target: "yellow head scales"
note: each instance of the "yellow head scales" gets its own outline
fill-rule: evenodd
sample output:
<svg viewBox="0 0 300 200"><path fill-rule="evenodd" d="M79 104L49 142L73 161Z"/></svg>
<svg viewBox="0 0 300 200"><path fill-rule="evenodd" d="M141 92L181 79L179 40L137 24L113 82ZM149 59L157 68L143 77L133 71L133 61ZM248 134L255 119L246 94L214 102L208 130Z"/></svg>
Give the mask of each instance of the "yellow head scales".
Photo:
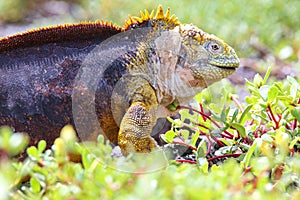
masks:
<svg viewBox="0 0 300 200"><path fill-rule="evenodd" d="M125 23L123 30L124 31L134 27L139 27L144 23L149 21L153 21L154 23L158 21L163 21L163 27L160 28L172 29L179 26L180 31L183 35L194 39L195 42L207 49L207 51L212 54L210 55L215 59L211 59L209 64L219 67L231 68L235 68L239 66L239 60L234 50L222 40L211 34L205 32L195 26L191 24L181 24L176 16L171 14L170 8L164 13L163 9L161 5L159 5L156 12L153 9L150 13L146 10L140 12L140 17L133 16L129 16L127 21Z"/></svg>

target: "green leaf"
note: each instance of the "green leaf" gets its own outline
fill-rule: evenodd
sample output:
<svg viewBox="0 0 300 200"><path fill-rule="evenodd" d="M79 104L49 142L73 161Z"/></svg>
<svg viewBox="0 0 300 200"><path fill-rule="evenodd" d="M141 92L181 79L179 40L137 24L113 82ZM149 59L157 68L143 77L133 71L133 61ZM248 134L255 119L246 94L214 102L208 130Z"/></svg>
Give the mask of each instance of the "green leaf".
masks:
<svg viewBox="0 0 300 200"><path fill-rule="evenodd" d="M291 76L287 76L287 80L292 84L294 84L298 86L300 86L296 79Z"/></svg>
<svg viewBox="0 0 300 200"><path fill-rule="evenodd" d="M32 189L33 192L35 193L39 193L41 189L41 186L38 180L33 177L31 177L30 181L30 185Z"/></svg>
<svg viewBox="0 0 300 200"><path fill-rule="evenodd" d="M239 112L238 108L236 108L232 116L231 122L235 121L236 118Z"/></svg>
<svg viewBox="0 0 300 200"><path fill-rule="evenodd" d="M172 119L171 117L167 117L168 121L170 121L172 124L172 128L173 126L174 125L180 127L182 126L182 121L178 119Z"/></svg>
<svg viewBox="0 0 300 200"><path fill-rule="evenodd" d="M38 152L41 153L45 150L47 145L45 140L40 140L38 144Z"/></svg>
<svg viewBox="0 0 300 200"><path fill-rule="evenodd" d="M257 73L254 77L253 82L254 83L256 87L258 87L262 85L263 81L262 76L261 78L260 74Z"/></svg>
<svg viewBox="0 0 300 200"><path fill-rule="evenodd" d="M244 158L242 162L241 163L241 164L244 169L247 168L248 168L249 164L250 164L250 160L255 150L257 145L257 142L256 139L249 149Z"/></svg>
<svg viewBox="0 0 300 200"><path fill-rule="evenodd" d="M245 98L245 102L249 104L256 104L258 102L258 98L255 96L246 96Z"/></svg>
<svg viewBox="0 0 300 200"><path fill-rule="evenodd" d="M14 133L14 135L13 133L9 139L9 154L12 156L16 155L20 153L24 150L27 145L29 141L29 136L22 133ZM2 146L1 143L0 146ZM0 140L1 142L1 138Z"/></svg>
<svg viewBox="0 0 300 200"><path fill-rule="evenodd" d="M271 67L268 67L268 68L264 77L262 85L263 84L264 86L264 83L265 85L271 73Z"/></svg>
<svg viewBox="0 0 300 200"><path fill-rule="evenodd" d="M293 77L289 76L287 76L287 80L291 83L290 91L290 95L294 98L297 98L297 93L300 87L298 82Z"/></svg>
<svg viewBox="0 0 300 200"><path fill-rule="evenodd" d="M191 120L192 116L189 112L189 110L187 109L183 109L179 111L180 117L180 118L182 122L186 120L184 119L187 119Z"/></svg>
<svg viewBox="0 0 300 200"><path fill-rule="evenodd" d="M231 126L238 131L242 138L243 136L243 138L247 137L247 134L244 126L238 123L232 123Z"/></svg>
<svg viewBox="0 0 300 200"><path fill-rule="evenodd" d="M293 149L296 143L300 142L300 137L296 137L290 142L289 149Z"/></svg>
<svg viewBox="0 0 300 200"><path fill-rule="evenodd" d="M268 95L270 88L270 86L266 85L264 85L260 87L259 90L258 89L260 95L264 101L267 101L268 99Z"/></svg>
<svg viewBox="0 0 300 200"><path fill-rule="evenodd" d="M0 148L4 148L3 149L9 150L10 146L10 139L13 134L13 131L7 126L2 126L4 127L0 127Z"/></svg>
<svg viewBox="0 0 300 200"><path fill-rule="evenodd" d="M165 135L166 142L171 143L172 143L173 140L176 134L173 130L170 130L166 132Z"/></svg>
<svg viewBox="0 0 300 200"><path fill-rule="evenodd" d="M203 93L201 92L196 95L194 97L195 100L200 103L202 102Z"/></svg>
<svg viewBox="0 0 300 200"><path fill-rule="evenodd" d="M84 169L89 169L91 165L92 161L91 163L91 157L88 151L87 152L86 150L82 152L82 156L81 159L82 157L82 162Z"/></svg>
<svg viewBox="0 0 300 200"><path fill-rule="evenodd" d="M205 157L206 155L207 150L207 146L205 140L201 140L201 141L198 146L197 149L197 159L200 158Z"/></svg>
<svg viewBox="0 0 300 200"><path fill-rule="evenodd" d="M105 138L104 140L104 136L102 134L98 134L100 135L97 137L97 143L100 144L104 144Z"/></svg>
<svg viewBox="0 0 300 200"><path fill-rule="evenodd" d="M183 137L186 141L189 137L190 131L185 129L181 129L180 132L180 133ZM172 139L172 141L175 135L175 132L174 135Z"/></svg>
<svg viewBox="0 0 300 200"><path fill-rule="evenodd" d="M205 157L201 157L197 159L197 162L200 168L203 173L208 173L208 170L209 164L206 158Z"/></svg>
<svg viewBox="0 0 300 200"><path fill-rule="evenodd" d="M278 88L274 86L271 86L270 90L269 88L268 97L268 101L269 103L274 101L277 96L279 92Z"/></svg>
<svg viewBox="0 0 300 200"><path fill-rule="evenodd" d="M222 121L222 122L226 123L227 119L226 121L226 118L229 112L230 108L224 108L222 111L220 118Z"/></svg>
<svg viewBox="0 0 300 200"><path fill-rule="evenodd" d="M27 154L32 157L35 158L37 158L39 154L38 155L38 151L36 147L32 146L28 148L27 149Z"/></svg>
<svg viewBox="0 0 300 200"><path fill-rule="evenodd" d="M200 134L200 132L198 131L196 131L195 134L192 134L191 143L192 146L195 146Z"/></svg>
<svg viewBox="0 0 300 200"><path fill-rule="evenodd" d="M299 123L300 121L300 107L296 107L291 110L291 114L296 118Z"/></svg>
<svg viewBox="0 0 300 200"><path fill-rule="evenodd" d="M213 103L209 104L209 106L210 110L214 112L215 113L221 113L222 112L219 105Z"/></svg>
<svg viewBox="0 0 300 200"><path fill-rule="evenodd" d="M219 140L227 146L233 145L228 141L230 139L219 138Z"/></svg>
<svg viewBox="0 0 300 200"><path fill-rule="evenodd" d="M235 146L224 146L220 148L215 152L216 157L217 156L221 156L227 154L229 154L237 150L237 147Z"/></svg>
<svg viewBox="0 0 300 200"><path fill-rule="evenodd" d="M172 103L175 108L177 108L179 106L179 102L175 100L173 103Z"/></svg>
<svg viewBox="0 0 300 200"><path fill-rule="evenodd" d="M210 128L209 130L210 124L208 126L207 123L202 122L201 124L207 127L208 127L208 129L204 127L199 126L197 127L198 129L199 130L206 134L210 134L209 133Z"/></svg>
<svg viewBox="0 0 300 200"><path fill-rule="evenodd" d="M250 81L246 78L245 77L246 85L249 87L256 88L256 85Z"/></svg>
<svg viewBox="0 0 300 200"><path fill-rule="evenodd" d="M242 114L239 119L238 123L242 124L244 118L251 109L253 106L252 104L251 104L247 106L246 109L245 108Z"/></svg>
<svg viewBox="0 0 300 200"><path fill-rule="evenodd" d="M172 104L169 105L165 107L167 108L167 109L171 111L176 111L176 107Z"/></svg>

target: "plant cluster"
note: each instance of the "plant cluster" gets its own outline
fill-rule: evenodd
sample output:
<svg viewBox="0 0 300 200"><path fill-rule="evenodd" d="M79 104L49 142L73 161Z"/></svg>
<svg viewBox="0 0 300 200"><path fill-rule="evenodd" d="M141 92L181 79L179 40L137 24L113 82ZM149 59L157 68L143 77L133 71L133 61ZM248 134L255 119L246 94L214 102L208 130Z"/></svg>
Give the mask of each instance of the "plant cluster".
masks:
<svg viewBox="0 0 300 200"><path fill-rule="evenodd" d="M137 199L145 198L158 199L276 199L300 199L299 187L300 167L299 151L300 147L300 90L299 81L291 77L282 82L267 82L270 71L263 78L259 75L255 76L253 82L247 81L247 86L251 94L245 98L245 102L240 102L236 96L230 92L232 88L222 89L221 94L212 94L208 89L195 97L199 104L199 108L187 108L179 105L181 119L172 119L172 129L162 136L165 141L186 147L195 155L195 159L181 159L171 160L165 168L151 173L146 170L148 162L144 157L139 159L125 158L115 158L111 156L112 148L100 135L96 143L79 143L72 127L67 126L62 129L61 136L57 138L51 149L46 149L46 142L42 140L35 146L26 149L28 156L23 162L13 157L23 151L28 141L28 137L19 133L13 134L12 130L6 127L0 128L0 199L122 199L126 198ZM130 173L117 170L121 160L126 160L125 167L129 168L138 162L144 164ZM215 95L221 95L225 98L217 104L214 103Z"/></svg>

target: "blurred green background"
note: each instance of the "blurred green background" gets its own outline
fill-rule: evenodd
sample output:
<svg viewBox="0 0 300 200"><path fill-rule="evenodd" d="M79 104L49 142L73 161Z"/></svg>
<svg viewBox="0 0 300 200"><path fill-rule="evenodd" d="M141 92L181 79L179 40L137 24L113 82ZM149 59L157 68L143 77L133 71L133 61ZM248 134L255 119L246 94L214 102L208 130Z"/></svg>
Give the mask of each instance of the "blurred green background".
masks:
<svg viewBox="0 0 300 200"><path fill-rule="evenodd" d="M234 0L202 0L198 1L184 0L146 0L138 2L133 0L114 0L110 1L98 0L70 0L62 1L30 0L0 0L0 36L4 36L36 27L65 23L71 23L81 21L93 21L97 19L102 19L114 22L119 25L122 25L129 15L139 15L139 11L146 9L151 10L156 8L160 3L164 8L170 7L173 14L177 16L182 23L192 23L198 26L205 31L216 35L224 40L236 49L240 57L271 59L279 59L297 64L300 56L300 0L254 0L250 1Z"/></svg>

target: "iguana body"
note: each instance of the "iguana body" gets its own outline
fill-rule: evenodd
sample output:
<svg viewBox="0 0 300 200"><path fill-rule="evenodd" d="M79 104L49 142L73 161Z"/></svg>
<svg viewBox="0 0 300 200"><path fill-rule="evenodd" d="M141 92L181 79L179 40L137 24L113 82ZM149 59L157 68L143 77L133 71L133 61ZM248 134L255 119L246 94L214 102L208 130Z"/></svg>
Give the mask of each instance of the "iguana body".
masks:
<svg viewBox="0 0 300 200"><path fill-rule="evenodd" d="M59 134L61 128L67 124L73 124L80 136L90 139L101 132L112 142L118 141L124 155L130 152L149 152L157 146L150 135L158 116L169 115L171 112L164 108L174 102L187 102L198 92L212 83L230 75L239 66L239 61L233 49L216 37L206 33L192 25L180 24L175 16L170 16L170 9L164 14L160 5L156 14L147 12L141 13L141 17L130 17L123 28L105 22L85 23L45 28L34 30L24 33L0 39L0 125L8 125L14 127L17 132L27 132L32 139L33 144L40 139L44 139L51 143ZM89 68L84 66L91 66L91 75L99 75L94 92L83 81L89 81L84 76L84 70ZM119 33L123 34L116 43L102 42L108 38L117 37ZM96 122L90 120L91 112L95 112ZM99 45L101 50L95 51ZM91 60L86 58L92 55Z"/></svg>

